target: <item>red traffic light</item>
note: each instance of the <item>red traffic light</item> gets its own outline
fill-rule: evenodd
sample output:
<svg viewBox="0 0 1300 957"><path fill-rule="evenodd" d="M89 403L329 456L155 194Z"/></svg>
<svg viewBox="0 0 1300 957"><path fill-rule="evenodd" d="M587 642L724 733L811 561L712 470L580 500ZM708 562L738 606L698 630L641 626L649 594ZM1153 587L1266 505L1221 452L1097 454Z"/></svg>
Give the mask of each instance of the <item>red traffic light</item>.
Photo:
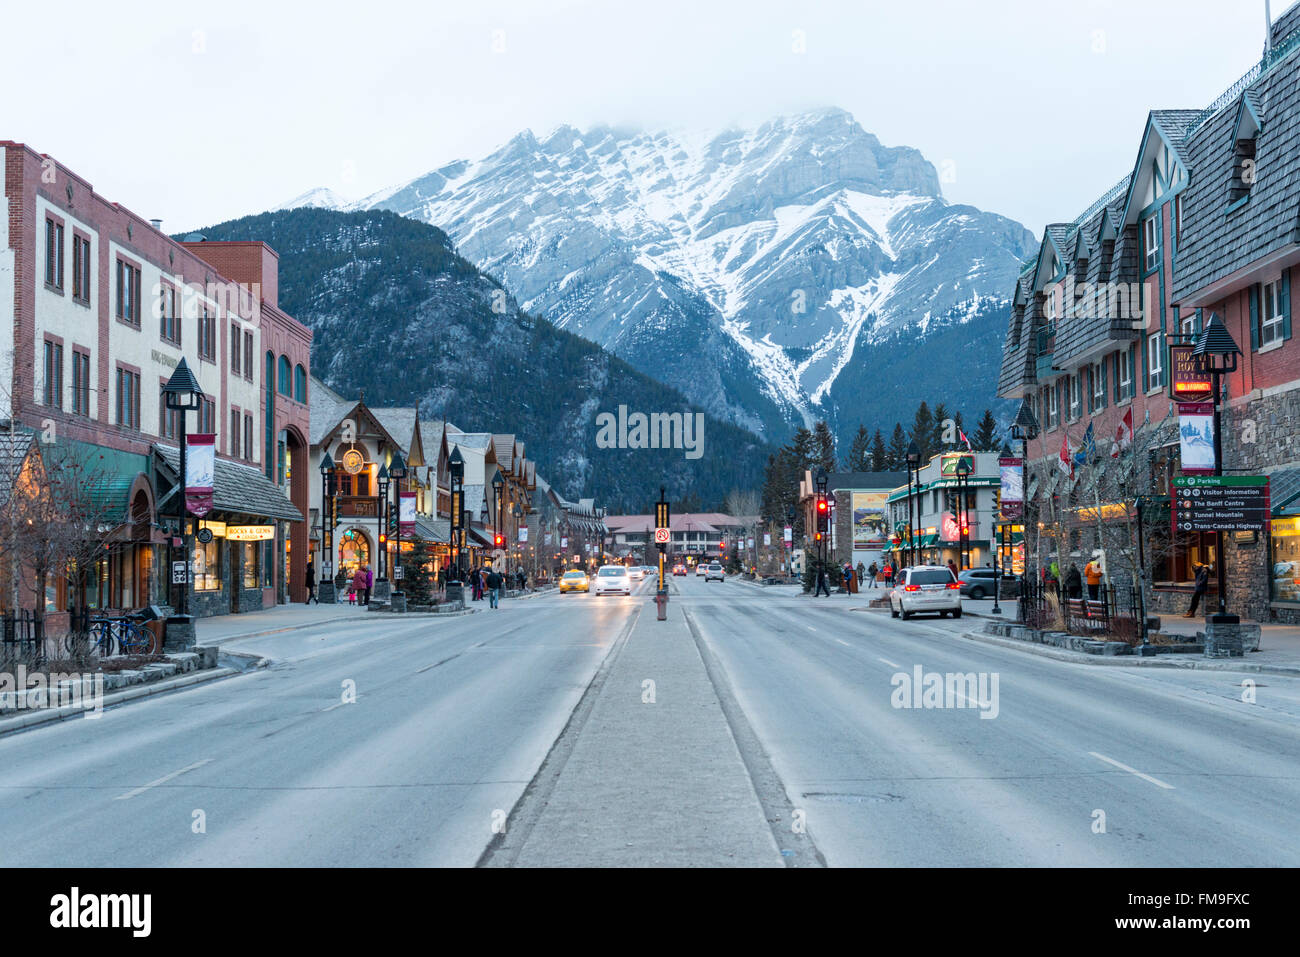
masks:
<svg viewBox="0 0 1300 957"><path fill-rule="evenodd" d="M823 536L821 532L816 532L814 535L814 541L820 542Z"/></svg>
<svg viewBox="0 0 1300 957"><path fill-rule="evenodd" d="M504 541L504 536L500 534L496 534L494 538L494 542L497 547L503 547Z"/></svg>
<svg viewBox="0 0 1300 957"><path fill-rule="evenodd" d="M824 512L828 510L828 501L824 498L819 498L817 502L817 508L819 512Z"/></svg>

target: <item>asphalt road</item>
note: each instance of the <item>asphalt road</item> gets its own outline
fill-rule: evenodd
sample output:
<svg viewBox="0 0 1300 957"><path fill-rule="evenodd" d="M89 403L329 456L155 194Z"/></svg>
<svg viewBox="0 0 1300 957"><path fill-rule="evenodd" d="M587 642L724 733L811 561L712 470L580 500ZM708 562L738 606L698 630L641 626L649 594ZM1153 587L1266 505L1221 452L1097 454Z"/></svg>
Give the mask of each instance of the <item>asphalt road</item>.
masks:
<svg viewBox="0 0 1300 957"><path fill-rule="evenodd" d="M536 836L517 856L518 863L548 864L547 847L564 848L564 863L582 863L581 843L567 842L565 828L583 826L584 779L616 795L600 770L637 766L637 755L621 753L616 721L648 747L636 708L601 695L642 695L642 676L658 674L663 704L690 680L688 704L709 720L693 748L715 751L732 802L751 806L742 822L753 862L794 854L835 866L1300 865L1300 681L1284 677L1074 665L959 638L979 621L895 620L829 598L813 599L735 581L706 583L693 577L673 579L673 609L684 613L711 676L679 641L663 663L655 659L649 579L630 598L551 594L513 601L462 618L343 622L235 642L227 647L276 659L269 668L110 709L98 720L77 719L0 737L0 866L474 865L551 753L575 755L557 774L552 811L538 810ZM927 673L986 676L986 698L963 686L941 707L897 707L898 678ZM669 747L658 749L654 775L689 775L693 801L711 755L685 754L677 767ZM619 638L642 632L608 682L593 682ZM808 854L776 833L793 809L816 849ZM748 774L761 806L735 797ZM693 861L678 833L670 863ZM728 859L715 847L700 847L699 863ZM722 820L699 833L725 834L732 821ZM1256 683L1253 702L1242 701L1247 677ZM773 822L775 843L755 832Z"/></svg>

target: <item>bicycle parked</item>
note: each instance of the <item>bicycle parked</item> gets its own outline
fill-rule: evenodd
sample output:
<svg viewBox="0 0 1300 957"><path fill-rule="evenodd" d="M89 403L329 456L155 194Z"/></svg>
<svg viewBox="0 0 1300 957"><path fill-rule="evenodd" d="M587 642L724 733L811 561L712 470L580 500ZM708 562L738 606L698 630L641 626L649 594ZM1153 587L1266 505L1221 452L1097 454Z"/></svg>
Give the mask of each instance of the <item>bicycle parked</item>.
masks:
<svg viewBox="0 0 1300 957"><path fill-rule="evenodd" d="M116 654L127 655L146 654L153 644L153 635L133 619L121 617L92 619L85 635L72 631L64 639L64 650L70 655L78 655L84 644L85 652L95 654L102 658Z"/></svg>

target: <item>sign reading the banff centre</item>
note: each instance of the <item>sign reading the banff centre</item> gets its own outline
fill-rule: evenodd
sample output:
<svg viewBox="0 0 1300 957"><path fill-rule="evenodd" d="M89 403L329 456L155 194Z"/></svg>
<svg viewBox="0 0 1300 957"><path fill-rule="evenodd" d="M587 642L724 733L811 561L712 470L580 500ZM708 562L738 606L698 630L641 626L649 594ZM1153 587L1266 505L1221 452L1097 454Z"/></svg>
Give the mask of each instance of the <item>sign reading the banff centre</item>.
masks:
<svg viewBox="0 0 1300 957"><path fill-rule="evenodd" d="M1174 479L1172 519L1174 532L1223 532L1263 530L1269 519L1269 480L1267 476L1182 476Z"/></svg>

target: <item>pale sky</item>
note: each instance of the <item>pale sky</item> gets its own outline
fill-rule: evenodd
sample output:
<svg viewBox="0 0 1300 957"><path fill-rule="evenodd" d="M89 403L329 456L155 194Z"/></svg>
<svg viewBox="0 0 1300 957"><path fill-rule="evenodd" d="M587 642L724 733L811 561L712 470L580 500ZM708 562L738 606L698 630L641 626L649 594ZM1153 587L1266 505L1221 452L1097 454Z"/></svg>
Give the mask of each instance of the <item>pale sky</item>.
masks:
<svg viewBox="0 0 1300 957"><path fill-rule="evenodd" d="M644 0L635 3L564 0L302 3L271 0L194 4L164 0L97 3L19 4L7 11L5 56L0 59L0 138L26 142L85 176L99 192L174 232L264 210L319 185L356 199L460 158L478 158L526 127L541 136L561 124L713 129L824 105L842 106L887 146L916 146L936 167L950 160L956 179L944 186L946 197L1016 218L1040 236L1046 222L1070 220L1131 168L1147 111L1153 108L1202 108L1262 55L1265 0ZM1272 0L1275 18L1290 4Z"/></svg>

